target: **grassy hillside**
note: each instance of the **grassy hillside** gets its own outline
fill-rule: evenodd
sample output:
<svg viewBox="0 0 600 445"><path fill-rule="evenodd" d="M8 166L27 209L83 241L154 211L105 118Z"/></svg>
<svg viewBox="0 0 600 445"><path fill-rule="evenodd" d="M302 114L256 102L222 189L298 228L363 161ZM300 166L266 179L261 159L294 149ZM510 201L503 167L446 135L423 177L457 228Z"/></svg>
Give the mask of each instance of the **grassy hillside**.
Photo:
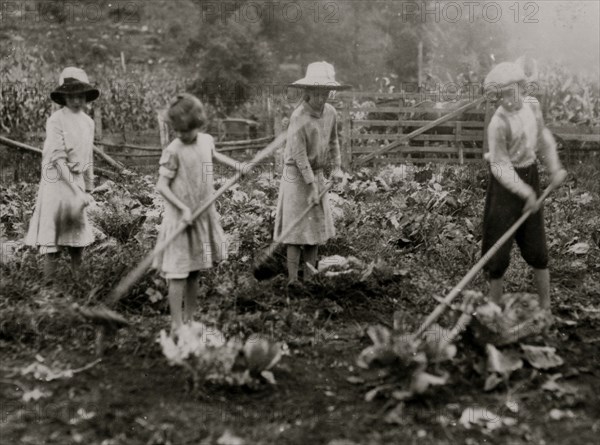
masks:
<svg viewBox="0 0 600 445"><path fill-rule="evenodd" d="M200 23L200 9L190 0L161 0L121 2L95 1L75 2L37 1L20 2L13 8L4 8L2 18L4 31L0 34L0 53L7 62L20 50L30 55L40 58L52 66L80 65L92 72L99 66L112 66L120 64L120 56L122 51L127 65L167 65L174 70L184 55L186 44L192 36L197 34Z"/></svg>

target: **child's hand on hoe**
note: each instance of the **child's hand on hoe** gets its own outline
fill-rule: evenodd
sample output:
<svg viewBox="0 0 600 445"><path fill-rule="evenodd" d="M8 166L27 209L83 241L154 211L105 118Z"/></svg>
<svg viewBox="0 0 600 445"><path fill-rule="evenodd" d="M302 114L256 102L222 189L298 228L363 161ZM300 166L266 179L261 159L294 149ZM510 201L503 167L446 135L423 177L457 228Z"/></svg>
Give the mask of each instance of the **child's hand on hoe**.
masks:
<svg viewBox="0 0 600 445"><path fill-rule="evenodd" d="M91 196L91 192L85 191L72 180L71 177L72 174L68 167L67 162L64 158L62 158L55 162L55 167L58 169L60 177L68 186L74 194L75 198L78 202L74 205L80 209L87 207L95 202L94 198Z"/></svg>
<svg viewBox="0 0 600 445"><path fill-rule="evenodd" d="M185 223L186 225L190 225L192 222L192 211L187 205L177 198L170 188L170 183L171 179L163 175L160 175L156 188L157 191L169 202L174 206L180 210L181 214L181 222Z"/></svg>
<svg viewBox="0 0 600 445"><path fill-rule="evenodd" d="M525 200L525 204L523 209L523 213L526 213L530 211L535 214L539 209L539 205L537 202L537 195L533 189L529 185L527 195Z"/></svg>
<svg viewBox="0 0 600 445"><path fill-rule="evenodd" d="M311 189L310 193L308 197L308 204L311 205L318 205L320 201L319 196L319 186L317 181L315 180L309 185L311 185Z"/></svg>
<svg viewBox="0 0 600 445"><path fill-rule="evenodd" d="M311 183L311 191L309 195L308 200L309 205L317 205L320 201L319 196L322 190L317 181L316 180ZM344 184L346 180L346 176L340 168L335 168L332 172L329 179L329 184L332 185Z"/></svg>
<svg viewBox="0 0 600 445"><path fill-rule="evenodd" d="M190 208L186 206L184 206L180 209L182 213L181 219L186 225L190 225L192 222L192 213Z"/></svg>
<svg viewBox="0 0 600 445"><path fill-rule="evenodd" d="M235 169L237 174L241 177L248 174L252 169L254 165L250 162L242 161L244 162L240 162L236 163L236 165Z"/></svg>
<svg viewBox="0 0 600 445"><path fill-rule="evenodd" d="M538 211L540 206L537 202L537 196L534 190L529 186L524 208L523 209L523 213L530 211L534 213ZM559 169L551 175L551 185L552 189L559 187L563 183L567 176L567 172L563 169Z"/></svg>

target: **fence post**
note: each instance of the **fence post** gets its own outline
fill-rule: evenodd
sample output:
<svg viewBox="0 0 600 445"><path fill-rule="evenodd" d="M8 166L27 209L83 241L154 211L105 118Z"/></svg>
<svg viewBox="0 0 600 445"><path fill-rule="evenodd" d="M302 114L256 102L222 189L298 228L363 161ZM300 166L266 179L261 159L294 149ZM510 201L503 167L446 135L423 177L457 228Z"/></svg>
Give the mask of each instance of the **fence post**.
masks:
<svg viewBox="0 0 600 445"><path fill-rule="evenodd" d="M423 73L423 42L421 39L418 43L418 59L417 61L418 73L417 91L420 92L422 91Z"/></svg>
<svg viewBox="0 0 600 445"><path fill-rule="evenodd" d="M459 162L461 166L462 165L464 164L464 157L463 144L460 138L462 127L460 121L456 121L456 125L455 134L456 142L458 149Z"/></svg>
<svg viewBox="0 0 600 445"><path fill-rule="evenodd" d="M94 112L95 134L95 139L102 142L103 134L102 119L100 106L98 106L94 108ZM100 151L104 151L102 144L97 147Z"/></svg>
<svg viewBox="0 0 600 445"><path fill-rule="evenodd" d="M401 135L404 133L403 126L401 125L403 118L403 114L405 114L399 110L404 106L404 99L400 97L398 104L398 110L397 129L396 134ZM406 158L406 153L399 149L398 154L399 154L398 158ZM405 144L403 145L407 145L409 144Z"/></svg>
<svg viewBox="0 0 600 445"><path fill-rule="evenodd" d="M342 136L341 153L342 169L346 172L351 173L352 159L351 123L350 112L351 98L343 98L342 121Z"/></svg>
<svg viewBox="0 0 600 445"><path fill-rule="evenodd" d="M272 135L274 132L274 116L273 109L271 101L271 98L268 94L265 99L266 107L266 112L267 116L266 120L267 126L266 131L266 135Z"/></svg>
<svg viewBox="0 0 600 445"><path fill-rule="evenodd" d="M169 143L169 129L166 121L165 110L161 110L157 112L157 117L159 125L160 139L160 143L163 150Z"/></svg>
<svg viewBox="0 0 600 445"><path fill-rule="evenodd" d="M488 151L489 150L488 145L488 136L487 138L488 130L489 122L490 122L492 115L493 107L491 107L489 101L485 100L485 115L484 119L483 142L483 155L485 155Z"/></svg>
<svg viewBox="0 0 600 445"><path fill-rule="evenodd" d="M273 124L274 134L276 138L283 130L282 125L282 115L280 107L278 107L274 113ZM283 158L284 146L282 146L277 148L274 153L275 169L276 173L277 172L283 171Z"/></svg>

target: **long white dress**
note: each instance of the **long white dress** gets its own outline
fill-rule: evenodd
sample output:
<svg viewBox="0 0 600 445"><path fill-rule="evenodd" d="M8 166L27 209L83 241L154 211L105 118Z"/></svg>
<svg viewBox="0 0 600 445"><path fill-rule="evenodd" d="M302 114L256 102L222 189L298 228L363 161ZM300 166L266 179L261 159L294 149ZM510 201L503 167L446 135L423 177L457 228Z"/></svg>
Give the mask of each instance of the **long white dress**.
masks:
<svg viewBox="0 0 600 445"><path fill-rule="evenodd" d="M320 191L325 187L325 179L324 170L328 168L339 169L341 162L341 157L336 124L336 110L331 104L325 104L322 113L317 112L307 102L303 102L292 114L288 130L288 138L284 153L284 166L280 186L274 232L274 241L286 244L309 245L322 245L336 234L327 193L318 205L314 206L305 218L288 234L282 237L287 230L308 207L308 198L312 188L310 184L314 181L318 182Z"/></svg>
<svg viewBox="0 0 600 445"><path fill-rule="evenodd" d="M25 241L27 245L41 247L44 253L56 252L60 246L83 247L94 242L93 232L84 208L73 223L66 226L59 221L59 208L67 204L73 204L78 200L70 187L60 176L60 172L55 163L60 159L65 159L71 175L68 179L83 191L91 191L93 187L93 155L94 121L82 111L76 113L64 107L52 114L46 123L46 135L42 156L41 178L34 212L32 216Z"/></svg>

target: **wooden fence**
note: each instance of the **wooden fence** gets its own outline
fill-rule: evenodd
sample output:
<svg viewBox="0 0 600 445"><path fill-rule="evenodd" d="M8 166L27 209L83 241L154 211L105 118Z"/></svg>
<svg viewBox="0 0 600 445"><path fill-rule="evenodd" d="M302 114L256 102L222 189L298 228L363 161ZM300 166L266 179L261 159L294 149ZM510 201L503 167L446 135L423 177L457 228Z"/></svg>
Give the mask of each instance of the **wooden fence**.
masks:
<svg viewBox="0 0 600 445"><path fill-rule="evenodd" d="M354 159L368 154L399 139L416 128L423 126L473 100L479 97L472 95L466 100L456 96L446 95L443 102L438 102L439 94L345 92L336 94L336 106L341 117L341 127L340 131L343 163L346 169L350 168ZM484 103L436 126L425 134L419 135L371 160L371 164L407 162L424 163L430 162L441 163L480 163L487 148L487 126L494 110L489 101ZM569 161L575 155L582 153L600 155L600 138L599 129L576 127L551 127L550 128L564 148Z"/></svg>
<svg viewBox="0 0 600 445"><path fill-rule="evenodd" d="M430 124L438 118L450 113L476 97L471 96L468 100L457 101L455 96L446 95L443 102L439 102L439 94L403 93L340 92L336 94L333 103L338 111L338 130L341 144L343 168L351 172L353 162L371 153L370 165L407 162L420 163L480 163L487 148L486 129L494 110L488 102L484 102L420 134L398 144L393 143L416 129ZM123 135L112 135L103 131L100 118L96 115L96 143L100 151L129 167L135 167L148 173L155 172L162 148L170 141L169 131L162 115L157 113L159 129L148 133L129 135L126 141ZM564 149L560 156L568 163L582 156L600 158L600 136L598 128L562 126L550 128ZM273 134L262 138L240 141L216 142L216 149L240 160L247 160L274 139ZM281 116L277 116L270 130L281 131ZM36 143L43 141L44 134L34 134L27 139ZM281 163L281 149L274 158L275 164ZM381 149L391 144L395 146L389 150ZM383 151L375 156L375 151Z"/></svg>
<svg viewBox="0 0 600 445"><path fill-rule="evenodd" d="M336 94L333 102L339 113L339 133L342 151L343 165L347 172L351 170L353 161L401 138L415 129L429 124L434 120L481 96L472 95L467 99L451 94L444 95L442 103L438 93L396 93L342 92ZM490 103L484 101L478 106L468 110L401 144L370 160L369 165L407 162L420 163L457 163L462 164L482 162L483 155L487 150L487 126L494 110ZM129 165L141 166L148 165L155 166L160 154L160 146L126 144L122 142L110 142L111 138L107 136L98 142L109 155ZM592 132L592 128L570 127L549 127L563 145L567 144L566 157L569 162L574 154L600 152L600 134ZM216 143L217 150L224 152L238 159L248 159L272 140L273 135L258 139ZM159 139L163 147L169 140L169 131L160 113L158 117L160 138L155 135L151 139L155 141ZM280 130L279 116L273 126L276 131Z"/></svg>
<svg viewBox="0 0 600 445"><path fill-rule="evenodd" d="M157 166L163 149L169 142L172 136L164 118L164 112L157 112L158 130L146 132L119 134L107 133L102 127L102 121L99 114L94 115L95 125L95 141L97 158L104 163L113 164L119 164L121 168L126 167L133 168L144 173L152 173L157 171ZM228 141L214 141L217 151L225 153L239 160L248 160L252 158L255 152L265 147L275 138L271 135L250 140ZM27 134L27 142L37 145L42 144L46 134L39 132ZM25 164L22 160L18 164ZM102 168L99 172L103 172Z"/></svg>

